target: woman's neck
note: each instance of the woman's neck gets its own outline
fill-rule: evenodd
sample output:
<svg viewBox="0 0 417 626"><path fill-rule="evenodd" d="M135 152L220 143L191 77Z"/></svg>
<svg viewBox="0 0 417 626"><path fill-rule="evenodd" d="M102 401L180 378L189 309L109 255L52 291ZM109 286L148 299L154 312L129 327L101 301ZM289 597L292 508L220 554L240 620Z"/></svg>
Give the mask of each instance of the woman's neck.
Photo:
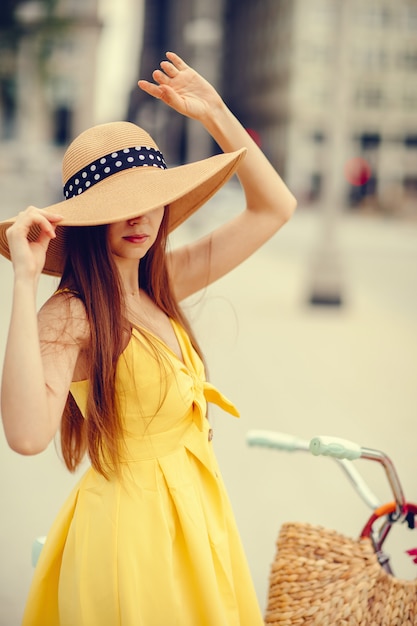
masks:
<svg viewBox="0 0 417 626"><path fill-rule="evenodd" d="M125 297L140 296L139 275L139 261L135 260L133 262L129 259L121 259L117 258L115 261L119 274L123 293Z"/></svg>

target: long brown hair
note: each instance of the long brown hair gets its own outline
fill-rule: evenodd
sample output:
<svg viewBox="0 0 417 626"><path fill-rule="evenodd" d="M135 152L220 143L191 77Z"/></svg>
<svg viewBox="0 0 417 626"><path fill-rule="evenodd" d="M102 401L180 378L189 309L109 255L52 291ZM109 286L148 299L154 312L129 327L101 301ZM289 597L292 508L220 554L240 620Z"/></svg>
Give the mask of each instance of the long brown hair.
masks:
<svg viewBox="0 0 417 626"><path fill-rule="evenodd" d="M116 364L123 349L123 340L127 329L131 333L131 326L125 316L123 294L118 272L108 246L107 235L107 225L86 227L68 227L66 237L67 257L59 288L70 290L70 294L81 299L85 307L90 329L88 356L88 373L89 387L85 420L70 393L61 420L61 447L64 460L70 470L75 471L87 451L94 468L106 478L110 472L118 470L120 461L120 443L123 433L123 429L118 411L115 387ZM138 277L140 286L163 312L183 326L189 335L194 347L202 359L201 352L188 322L175 299L170 284L166 261L167 221L169 208L166 208L156 241L140 263Z"/></svg>

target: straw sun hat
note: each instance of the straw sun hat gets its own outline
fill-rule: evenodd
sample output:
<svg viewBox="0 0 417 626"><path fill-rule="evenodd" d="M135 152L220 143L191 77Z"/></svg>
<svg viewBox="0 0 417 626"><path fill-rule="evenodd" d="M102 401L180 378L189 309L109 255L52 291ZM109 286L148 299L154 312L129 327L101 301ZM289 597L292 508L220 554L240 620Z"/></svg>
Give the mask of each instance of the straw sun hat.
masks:
<svg viewBox="0 0 417 626"><path fill-rule="evenodd" d="M156 144L147 132L134 124L127 122L114 122L96 126L82 133L69 146L64 156L63 165L64 201L43 208L48 212L62 215L63 219L56 228L56 237L49 244L43 273L58 276L62 273L65 255L65 234L67 226L87 226L113 223L139 216L161 206L169 206L168 228L171 232L207 201L234 173L245 153L245 149L229 153L222 153L200 161L168 169ZM0 254L11 259L5 230L18 218L16 216L0 223ZM34 225L27 238L32 241L36 239L40 228Z"/></svg>

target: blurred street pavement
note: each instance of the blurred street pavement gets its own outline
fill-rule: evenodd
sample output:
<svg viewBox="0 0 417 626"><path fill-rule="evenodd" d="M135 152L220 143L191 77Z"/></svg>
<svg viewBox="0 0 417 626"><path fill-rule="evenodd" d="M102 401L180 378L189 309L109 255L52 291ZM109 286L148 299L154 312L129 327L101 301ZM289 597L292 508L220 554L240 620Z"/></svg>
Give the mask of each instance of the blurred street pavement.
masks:
<svg viewBox="0 0 417 626"><path fill-rule="evenodd" d="M280 524L291 520L317 522L356 537L370 513L332 460L249 448L244 441L247 430L257 428L288 432L307 439L319 434L337 435L387 452L395 462L408 500L417 502L417 223L350 214L341 215L337 231L337 245L341 260L343 307L313 308L307 304L311 285L311 267L320 239L320 215L304 207L264 248L227 277L186 302L186 310L194 324L208 362L210 380L238 405L242 415L239 421L214 407L209 410L215 433L213 440L238 523L262 608L265 604L269 569ZM8 449L3 435L0 439L0 490L2 497L0 592L0 626L18 626L32 571L30 561L32 539L45 533L78 476L68 476L52 445L46 453L34 458L20 457ZM173 236L173 247L198 236L242 207L243 199L232 181ZM2 294L0 344L0 355L4 350L10 306L12 275L10 263L0 258ZM392 499L382 468L375 464L358 460L357 465L382 501ZM416 566L399 557L397 571L400 576L411 577L417 575ZM417 537L400 531L390 545L394 554L403 540L417 547ZM40 283L39 304L48 296L56 282L46 277Z"/></svg>

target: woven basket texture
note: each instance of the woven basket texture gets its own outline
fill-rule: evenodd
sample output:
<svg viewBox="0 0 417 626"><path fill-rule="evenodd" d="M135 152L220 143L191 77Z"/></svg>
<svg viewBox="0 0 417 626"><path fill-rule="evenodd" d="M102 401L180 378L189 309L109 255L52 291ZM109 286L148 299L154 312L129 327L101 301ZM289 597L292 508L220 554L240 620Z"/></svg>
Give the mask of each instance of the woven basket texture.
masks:
<svg viewBox="0 0 417 626"><path fill-rule="evenodd" d="M268 599L265 620L265 624L279 626L308 625L325 626L417 626L417 580L402 580L387 574L380 565L369 539L355 540L321 526L302 523L286 523L281 528L278 538L276 556L271 567Z"/></svg>

